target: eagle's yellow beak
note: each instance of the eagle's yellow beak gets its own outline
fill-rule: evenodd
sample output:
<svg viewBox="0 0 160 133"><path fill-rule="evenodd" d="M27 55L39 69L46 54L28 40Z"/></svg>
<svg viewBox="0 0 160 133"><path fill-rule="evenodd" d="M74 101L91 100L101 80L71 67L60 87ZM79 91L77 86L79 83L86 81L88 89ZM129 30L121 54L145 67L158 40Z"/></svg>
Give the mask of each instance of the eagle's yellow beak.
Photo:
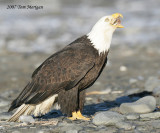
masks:
<svg viewBox="0 0 160 133"><path fill-rule="evenodd" d="M116 13L111 15L112 17L111 25L112 25L117 28L125 28L123 27L125 26L121 25L121 21L120 18L123 18L123 15L119 13Z"/></svg>

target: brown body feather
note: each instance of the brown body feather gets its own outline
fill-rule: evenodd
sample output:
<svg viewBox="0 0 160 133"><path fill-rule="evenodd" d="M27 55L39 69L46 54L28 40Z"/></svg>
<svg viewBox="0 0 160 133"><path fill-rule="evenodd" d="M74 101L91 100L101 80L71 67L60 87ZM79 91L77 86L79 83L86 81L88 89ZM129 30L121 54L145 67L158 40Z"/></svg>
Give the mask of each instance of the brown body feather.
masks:
<svg viewBox="0 0 160 133"><path fill-rule="evenodd" d="M54 95L58 94L58 103L60 104L61 110L64 114L70 116L73 111L82 110L83 108L85 96L85 90L93 84L99 76L103 69L107 61L108 52L99 55L98 51L93 47L90 41L87 36L83 36L72 43L66 46L65 48L51 56L46 60L33 72L32 79L27 85L17 98L13 101L9 110L10 111L16 108L25 104L25 109L27 105L34 106L40 104L50 97L54 96ZM25 114L22 110L17 116L16 121L20 115ZM31 114L34 110L34 109L28 113ZM51 101L54 102L54 100Z"/></svg>

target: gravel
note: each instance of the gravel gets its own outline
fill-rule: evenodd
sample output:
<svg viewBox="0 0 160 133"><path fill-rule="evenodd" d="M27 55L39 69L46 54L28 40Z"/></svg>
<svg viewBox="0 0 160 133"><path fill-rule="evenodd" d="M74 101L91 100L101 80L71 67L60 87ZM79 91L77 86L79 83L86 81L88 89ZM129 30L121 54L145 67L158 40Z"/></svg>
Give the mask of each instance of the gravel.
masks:
<svg viewBox="0 0 160 133"><path fill-rule="evenodd" d="M152 122L151 124L152 126L157 129L160 129L160 120L159 120L155 122Z"/></svg>
<svg viewBox="0 0 160 133"><path fill-rule="evenodd" d="M0 107L2 107L10 105L10 101L8 99L1 97L0 98Z"/></svg>
<svg viewBox="0 0 160 133"><path fill-rule="evenodd" d="M139 114L135 113L123 114L123 115L119 113L120 107L119 109L120 104L128 102L132 103L140 98L153 93L143 93L143 91L153 92L157 102L157 106L160 106L159 88L160 73L160 65L159 56L160 58L159 36L160 30L156 27L159 23L159 16L160 16L158 0L154 2L134 1L129 2L109 1L101 2L97 1L92 2L80 1L66 0L65 2L54 0L54 4L50 4L51 8L51 12L49 14L47 11L48 6L44 6L43 11L15 10L12 12L6 9L0 16L1 23L0 28L1 39L0 44L0 76L0 132L5 133L29 133L27 132L36 133L63 133L67 132L90 133L124 133L122 132L131 133L159 133L160 122L158 114L158 109L151 113ZM87 90L89 92L94 91L98 91L101 93L87 96L87 101L84 108L84 115L92 117L103 111L110 110L110 112L114 112L111 119L108 115L108 120L113 122L109 125L95 125L92 120L87 122L82 120L71 121L63 116L59 116L53 113L44 117L36 118L34 123L27 124L14 122L8 122L4 121L13 113L6 113L12 100L15 99L30 79L32 73L37 65L41 63L53 53L61 48L77 37L86 33L98 18L107 12L112 12L116 9L124 9L124 17L123 21L127 27L127 28L117 31L114 35L111 49L108 57L109 61L102 74L92 87ZM148 9L148 5L150 9L149 13L152 17L152 23L146 23L149 17L149 15L142 14ZM142 13L137 14L137 4L142 12ZM53 124L53 119L56 117L58 124ZM89 12L90 9L95 15L90 15ZM6 0L4 5L2 8L6 7L7 0ZM123 8L131 5L132 5L132 8ZM119 120L118 122L114 122L113 118ZM56 13L52 10L59 8ZM107 8L111 5L114 8ZM110 87L109 91L105 89ZM116 118L113 117L114 115L118 117ZM80 29L79 27L84 27Z"/></svg>
<svg viewBox="0 0 160 133"><path fill-rule="evenodd" d="M73 131L73 133L76 132L77 132L83 128L79 125L75 124L71 124L65 123L64 125L63 123L63 127L62 125L60 129L61 132L65 132L66 131L68 133L72 133Z"/></svg>
<svg viewBox="0 0 160 133"><path fill-rule="evenodd" d="M2 113L0 113L0 120L8 120L12 115L12 113L4 112Z"/></svg>
<svg viewBox="0 0 160 133"><path fill-rule="evenodd" d="M78 133L78 131L76 130L68 130L70 131L66 131L66 133Z"/></svg>

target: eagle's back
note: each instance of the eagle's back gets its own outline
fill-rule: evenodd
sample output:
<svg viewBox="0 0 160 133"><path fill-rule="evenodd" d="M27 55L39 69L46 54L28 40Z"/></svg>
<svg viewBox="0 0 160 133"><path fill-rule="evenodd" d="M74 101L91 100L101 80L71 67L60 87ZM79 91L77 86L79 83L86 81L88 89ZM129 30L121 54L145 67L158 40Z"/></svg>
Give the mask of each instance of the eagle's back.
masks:
<svg viewBox="0 0 160 133"><path fill-rule="evenodd" d="M58 52L54 54L47 59L34 71L32 75L32 79L23 90L17 98L13 101L9 110L10 111L18 107L24 103L27 104L37 104L43 101L54 94L58 93L62 90L68 90L74 87L78 84L82 89L87 87L97 79L97 71L99 74L100 70L97 69L100 61L98 53L96 49L92 46L90 41L91 40L87 39L87 36L83 36L67 46ZM98 61L96 65L96 63L97 59Z"/></svg>

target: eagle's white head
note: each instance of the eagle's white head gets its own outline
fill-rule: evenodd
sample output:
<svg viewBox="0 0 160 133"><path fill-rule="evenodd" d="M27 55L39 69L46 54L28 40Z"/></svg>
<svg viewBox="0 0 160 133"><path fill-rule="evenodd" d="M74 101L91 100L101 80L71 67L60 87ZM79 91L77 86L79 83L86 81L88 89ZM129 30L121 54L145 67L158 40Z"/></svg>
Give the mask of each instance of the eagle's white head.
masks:
<svg viewBox="0 0 160 133"><path fill-rule="evenodd" d="M91 41L95 49L96 48L98 50L99 54L100 54L109 50L112 38L112 35L116 28L123 28L122 24L121 26L121 22L120 18L123 18L122 14L118 13L116 13L114 14L109 16L105 16L100 19L94 26L90 32L89 32L87 36L88 36L88 37Z"/></svg>

